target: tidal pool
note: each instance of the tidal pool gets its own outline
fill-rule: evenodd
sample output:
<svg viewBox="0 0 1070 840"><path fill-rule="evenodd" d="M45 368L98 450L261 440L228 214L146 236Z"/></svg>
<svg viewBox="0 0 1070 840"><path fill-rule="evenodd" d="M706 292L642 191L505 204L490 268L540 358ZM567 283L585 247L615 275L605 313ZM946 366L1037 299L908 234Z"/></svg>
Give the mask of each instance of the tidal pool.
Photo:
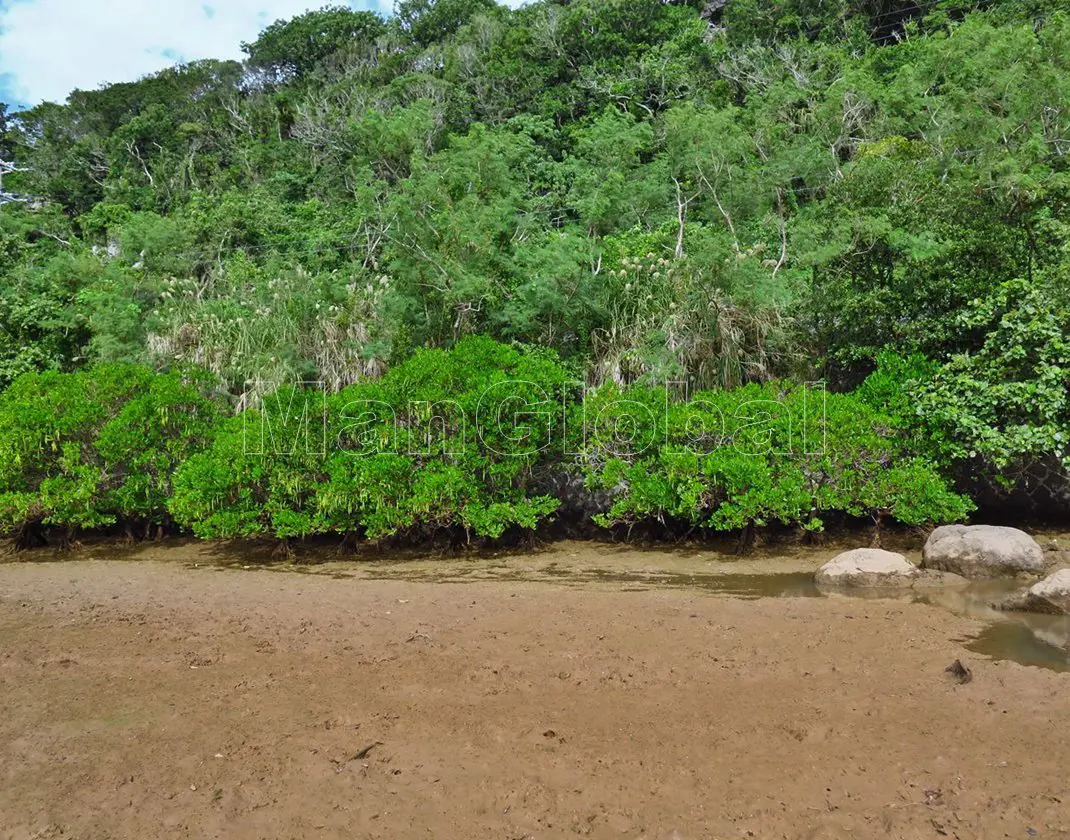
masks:
<svg viewBox="0 0 1070 840"><path fill-rule="evenodd" d="M763 546L746 555L735 554L729 546L638 546L576 541L553 543L526 551L434 555L385 551L360 560L324 556L324 561L302 564L282 563L265 556L252 557L241 552L221 554L213 564L219 566L326 575L341 579L396 580L442 584L505 582L547 583L575 587L605 587L628 591L664 589L692 590L738 599L837 597L896 599L929 604L985 623L978 635L957 640L968 649L997 659L1062 671L1070 671L1070 617L1001 612L990 605L1028 583L1017 580L976 581L963 586L922 587L905 591L863 590L824 592L813 583L813 571L840 551L859 545L857 539L841 538L816 547L791 543ZM902 535L890 547L919 562L920 544ZM1069 542L1065 534L1037 534L1042 543Z"/></svg>

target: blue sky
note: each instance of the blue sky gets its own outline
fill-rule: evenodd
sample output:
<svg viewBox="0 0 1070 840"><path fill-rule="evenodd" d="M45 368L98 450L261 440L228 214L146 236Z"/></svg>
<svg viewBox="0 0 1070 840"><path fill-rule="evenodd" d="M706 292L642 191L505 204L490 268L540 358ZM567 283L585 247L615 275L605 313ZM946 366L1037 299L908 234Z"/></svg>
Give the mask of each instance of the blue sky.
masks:
<svg viewBox="0 0 1070 840"><path fill-rule="evenodd" d="M44 101L63 101L73 88L93 89L104 83L128 81L183 61L207 58L241 58L240 42L254 40L258 32L276 19L290 17L328 4L328 0L0 0L0 100L21 107ZM393 0L356 0L349 5L389 13Z"/></svg>

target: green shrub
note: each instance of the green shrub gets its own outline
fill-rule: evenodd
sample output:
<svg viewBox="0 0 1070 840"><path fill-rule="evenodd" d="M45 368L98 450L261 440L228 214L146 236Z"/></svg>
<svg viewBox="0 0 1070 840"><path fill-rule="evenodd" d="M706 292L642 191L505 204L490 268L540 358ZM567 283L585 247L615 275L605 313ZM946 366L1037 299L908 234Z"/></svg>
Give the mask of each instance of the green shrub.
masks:
<svg viewBox="0 0 1070 840"><path fill-rule="evenodd" d="M216 419L217 407L205 394L205 382L195 374L157 374L147 367L106 363L75 374L52 372L21 375L0 397L0 532L25 542L39 540L41 526L56 526L71 534L77 529L96 528L121 522L127 526L165 524L166 502L171 492L171 477L178 464L203 444Z"/></svg>
<svg viewBox="0 0 1070 840"><path fill-rule="evenodd" d="M567 373L549 352L520 350L482 338L468 338L449 351L421 351L374 383L358 384L326 399L320 392L287 388L267 397L263 405L225 423L208 451L192 458L179 471L171 509L177 519L205 538L268 536L282 540L324 533L353 534L376 538L405 533L431 534L442 529L461 529L468 535L499 537L510 527L532 529L557 509L557 501L533 489L555 449L553 444ZM508 415L498 423L499 409Z"/></svg>
<svg viewBox="0 0 1070 840"><path fill-rule="evenodd" d="M262 409L250 409L221 423L206 451L193 455L178 469L169 508L175 520L203 538L257 537L268 533L283 540L323 531L314 509L315 490L324 479L321 429L318 441L312 437L316 428L309 419L322 414L322 395L287 387L266 396Z"/></svg>
<svg viewBox="0 0 1070 840"><path fill-rule="evenodd" d="M971 509L970 501L951 492L942 478L927 464L911 456L893 422L852 395L827 394L796 385L771 384L726 391L698 393L688 402L673 402L664 391L602 389L586 406L587 433L581 467L590 488L611 493L611 506L597 521L606 526L675 520L714 530L751 529L776 523L820 531L828 514L871 517L879 527L886 518L913 525L961 520Z"/></svg>
<svg viewBox="0 0 1070 840"><path fill-rule="evenodd" d="M48 525L73 531L121 523L130 530L176 523L207 539L270 537L284 542L320 534L373 539L401 535L425 539L445 531L455 538L499 538L510 529L533 530L556 512L562 500L547 490L572 473L582 476L590 493L608 496L610 502L595 521L604 526L673 521L710 529L747 531L776 523L820 531L828 514L920 525L962 519L971 509L916 452L898 424L857 395L838 395L781 382L705 393L683 402L652 388L606 386L579 402L566 370L552 353L471 337L449 350L422 350L381 378L329 394L317 387L282 386L242 413L223 419L209 397L207 373L157 374L139 365L103 364L81 373L25 374L0 396L0 529L28 544ZM874 378L868 398L898 393Z"/></svg>
<svg viewBox="0 0 1070 840"><path fill-rule="evenodd" d="M1048 474L1061 472L1060 482L1064 490L1070 474L1070 307L1065 296L1067 270L1053 276L1007 282L988 297L975 301L961 319L963 327L984 336L978 350L953 356L930 380L914 388L917 416L928 431L942 459L965 467L967 481L1000 485L1005 492L1013 490L1039 468Z"/></svg>
<svg viewBox="0 0 1070 840"><path fill-rule="evenodd" d="M917 388L929 382L940 368L939 364L919 354L900 355L890 350L884 350L877 354L877 369L866 378L856 392L857 396L868 405L901 423L905 427L917 425Z"/></svg>
<svg viewBox="0 0 1070 840"><path fill-rule="evenodd" d="M941 470L977 492L987 492L993 500L1021 491L1035 496L1034 503L1049 510L1065 496L1070 479L1070 318L1064 274L1052 270L1030 280L1007 281L990 295L974 300L958 320L959 328L977 335L977 350L952 355L943 365L916 355L904 357L887 351L879 355L877 370L868 377L857 393L864 401L891 415L910 438L913 451L940 465Z"/></svg>

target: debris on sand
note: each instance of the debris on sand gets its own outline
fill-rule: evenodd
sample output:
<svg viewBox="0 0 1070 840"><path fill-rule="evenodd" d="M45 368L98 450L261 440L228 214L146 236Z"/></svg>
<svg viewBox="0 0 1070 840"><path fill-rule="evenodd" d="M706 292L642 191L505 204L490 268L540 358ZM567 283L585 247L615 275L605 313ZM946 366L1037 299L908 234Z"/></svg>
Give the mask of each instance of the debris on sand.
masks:
<svg viewBox="0 0 1070 840"><path fill-rule="evenodd" d="M945 672L949 674L960 684L966 684L972 681L972 674L971 670L963 665L960 660L956 659L952 664L945 669Z"/></svg>
<svg viewBox="0 0 1070 840"><path fill-rule="evenodd" d="M352 760L361 760L367 757L376 746L382 745L382 742L376 741L366 746L355 754Z"/></svg>

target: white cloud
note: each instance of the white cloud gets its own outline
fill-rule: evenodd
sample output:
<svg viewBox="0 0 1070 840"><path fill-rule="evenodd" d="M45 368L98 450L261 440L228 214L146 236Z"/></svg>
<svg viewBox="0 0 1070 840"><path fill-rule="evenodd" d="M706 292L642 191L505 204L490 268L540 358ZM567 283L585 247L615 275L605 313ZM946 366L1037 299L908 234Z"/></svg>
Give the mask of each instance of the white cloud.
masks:
<svg viewBox="0 0 1070 840"><path fill-rule="evenodd" d="M328 4L327 0L16 0L12 6L0 0L0 84L9 99L34 104L43 100L63 101L72 89L93 89L104 83L128 81L183 61L210 58L241 58L240 42L254 40L260 30L277 19L291 17ZM393 0L367 0L352 5L388 12Z"/></svg>

